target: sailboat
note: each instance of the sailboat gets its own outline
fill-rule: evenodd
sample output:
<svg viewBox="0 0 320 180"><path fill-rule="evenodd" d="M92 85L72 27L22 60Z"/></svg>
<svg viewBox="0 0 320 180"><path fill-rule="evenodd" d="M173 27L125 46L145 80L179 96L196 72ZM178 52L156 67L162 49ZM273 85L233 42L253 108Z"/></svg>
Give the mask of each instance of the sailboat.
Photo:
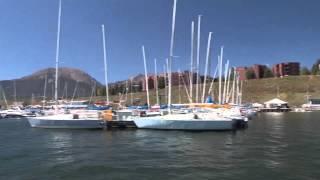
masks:
<svg viewBox="0 0 320 180"><path fill-rule="evenodd" d="M105 115L101 112L92 110L80 111L74 113L70 113L70 111L66 111L66 113L59 113L58 110L58 74L59 54L60 32L61 7L61 0L59 2L58 25L57 39L56 54L56 62L55 85L55 111L54 115L49 115L37 117L31 117L27 119L31 127L46 128L75 128L96 129L100 129L104 127L104 120L101 118Z"/></svg>
<svg viewBox="0 0 320 180"><path fill-rule="evenodd" d="M217 112L212 109L208 108L189 108L188 112L176 114L172 113L171 94L172 90L171 75L171 67L173 55L174 34L175 26L176 6L177 0L174 0L172 22L172 28L170 46L170 54L168 64L168 110L168 114L160 116L148 117L132 117L132 119L135 123L138 128L149 129L175 130L190 130L194 131L201 130L231 130L235 128L236 120L224 116L224 115Z"/></svg>

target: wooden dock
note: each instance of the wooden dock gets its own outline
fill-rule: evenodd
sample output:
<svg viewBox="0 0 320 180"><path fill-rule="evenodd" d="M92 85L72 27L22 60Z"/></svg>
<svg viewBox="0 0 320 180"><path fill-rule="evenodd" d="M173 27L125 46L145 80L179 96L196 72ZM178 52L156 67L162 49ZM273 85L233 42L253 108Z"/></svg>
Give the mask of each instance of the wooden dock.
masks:
<svg viewBox="0 0 320 180"><path fill-rule="evenodd" d="M135 121L124 121L114 120L112 121L106 121L106 128L109 129L136 129L137 127L134 122Z"/></svg>

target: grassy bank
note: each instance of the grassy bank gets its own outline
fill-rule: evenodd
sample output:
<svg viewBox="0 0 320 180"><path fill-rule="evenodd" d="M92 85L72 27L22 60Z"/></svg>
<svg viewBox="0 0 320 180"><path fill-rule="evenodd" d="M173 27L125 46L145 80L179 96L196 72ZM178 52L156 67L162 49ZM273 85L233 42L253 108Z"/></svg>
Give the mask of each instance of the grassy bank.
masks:
<svg viewBox="0 0 320 180"><path fill-rule="evenodd" d="M292 106L299 106L306 102L306 95L308 91L312 98L320 98L320 76L288 76L290 77L276 78L271 78L252 80L247 80L243 82L243 102L258 102L262 103L273 98L277 97L277 94L279 94L279 98L288 102ZM146 94L144 91L139 93L133 93L133 99L140 99L140 103L142 104L146 102ZM173 95L172 99L173 103L179 103L179 87L173 87ZM188 102L188 100L184 86L181 86L180 94L182 103ZM156 102L155 91L151 89L150 94L150 99L152 105ZM165 94L165 90L161 89L158 94L162 95L161 100L162 103L166 102ZM218 94L218 83L214 83L214 95ZM131 101L131 95L129 92L127 102L129 105ZM119 100L119 96L112 96L111 99L114 100ZM208 84L207 89L210 88ZM200 90L200 91L202 95L202 90ZM124 100L125 95L123 95Z"/></svg>

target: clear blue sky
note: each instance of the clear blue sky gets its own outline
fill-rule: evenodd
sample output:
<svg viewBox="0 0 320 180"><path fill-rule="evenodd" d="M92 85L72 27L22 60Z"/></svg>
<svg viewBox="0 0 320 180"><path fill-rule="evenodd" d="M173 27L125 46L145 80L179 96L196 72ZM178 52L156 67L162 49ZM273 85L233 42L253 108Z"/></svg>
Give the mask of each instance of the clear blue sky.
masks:
<svg viewBox="0 0 320 180"><path fill-rule="evenodd" d="M178 0L177 8L176 33L174 54L181 57L174 61L174 69L184 69L188 68L190 53L190 31L191 21L196 20L198 14L202 14L201 61L204 65L207 38L209 31L213 31L213 65L216 65L219 47L224 44L225 50L225 58L230 60L233 66L251 65L255 63L266 64L272 64L283 61L299 61L305 66L311 66L320 55L320 21L319 0L270 0L266 1L250 0ZM164 61L169 52L171 20L173 0L63 0L61 36L61 66L75 67L84 70L103 83L103 56L101 34L101 23L106 25L107 47L110 81L122 80L143 71L143 63L140 46L145 44L149 71L153 71L153 59L158 58L159 65L158 69L162 70ZM56 40L58 5L58 0L0 0L0 79L7 79L18 78L44 68L54 66Z"/></svg>

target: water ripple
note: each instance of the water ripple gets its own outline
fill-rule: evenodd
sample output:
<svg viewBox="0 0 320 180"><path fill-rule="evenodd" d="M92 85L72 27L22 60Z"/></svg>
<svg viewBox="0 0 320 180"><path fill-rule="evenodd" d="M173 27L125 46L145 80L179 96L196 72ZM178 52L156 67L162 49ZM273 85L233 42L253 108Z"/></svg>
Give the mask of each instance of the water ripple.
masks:
<svg viewBox="0 0 320 180"><path fill-rule="evenodd" d="M320 147L320 133L318 129L320 122L317 118L320 114L316 113L304 114L288 113L286 114L261 114L255 119L249 122L249 129L235 133L229 132L194 132L141 130L121 131L56 130L40 129L29 128L28 123L22 120L0 121L0 141L4 142L0 148L0 176L5 179L135 179L244 179L319 179L320 175L318 169L320 165L320 157L319 153Z"/></svg>

